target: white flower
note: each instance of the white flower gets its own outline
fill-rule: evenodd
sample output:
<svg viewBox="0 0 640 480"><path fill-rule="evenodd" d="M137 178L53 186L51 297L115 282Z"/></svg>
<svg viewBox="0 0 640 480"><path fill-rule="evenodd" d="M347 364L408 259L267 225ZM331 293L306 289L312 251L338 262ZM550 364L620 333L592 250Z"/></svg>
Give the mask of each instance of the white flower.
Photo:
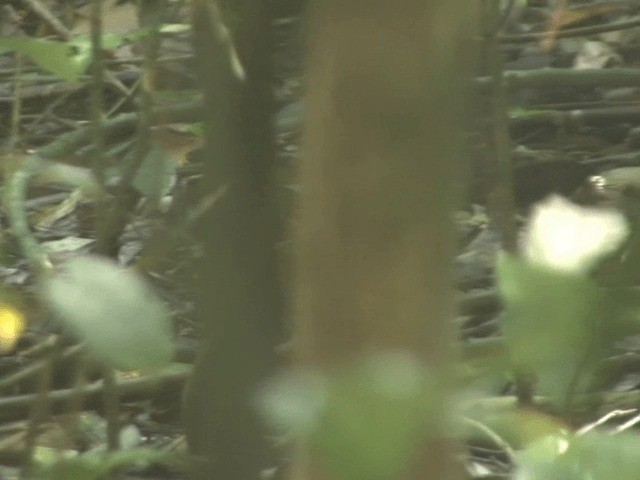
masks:
<svg viewBox="0 0 640 480"><path fill-rule="evenodd" d="M557 195L552 195L535 206L523 236L521 246L524 258L534 264L568 273L586 274L599 259L619 248L629 234L629 227L624 216L619 211L584 207L575 204Z"/></svg>

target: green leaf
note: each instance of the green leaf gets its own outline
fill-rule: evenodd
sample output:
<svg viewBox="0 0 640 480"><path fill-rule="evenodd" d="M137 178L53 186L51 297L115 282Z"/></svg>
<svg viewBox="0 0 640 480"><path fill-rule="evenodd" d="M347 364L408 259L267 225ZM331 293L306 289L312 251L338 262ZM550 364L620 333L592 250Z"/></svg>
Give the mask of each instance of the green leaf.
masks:
<svg viewBox="0 0 640 480"><path fill-rule="evenodd" d="M272 381L258 396L265 417L276 427L288 429L288 433L308 435L317 459L325 462L324 466L333 478L344 480L384 480L394 478L413 458L415 451L429 435L431 431L442 432L444 418L434 415L434 406L443 404L443 389L418 360L406 352L392 352L364 359L340 371L332 377L323 377L309 370L284 375Z"/></svg>
<svg viewBox="0 0 640 480"><path fill-rule="evenodd" d="M78 50L78 56L90 61L91 53L91 39L90 35L77 35L68 42L72 45ZM102 37L102 48L105 50L115 50L121 45L126 38L126 35L122 34L108 33L104 33Z"/></svg>
<svg viewBox="0 0 640 480"><path fill-rule="evenodd" d="M173 351L170 316L166 307L141 277L130 271L120 268L117 264L98 257L80 257L69 262L64 271L44 280L44 296L53 310L69 330L86 342L92 352L98 359L111 366L122 369L153 368L165 366L171 361Z"/></svg>
<svg viewBox="0 0 640 480"><path fill-rule="evenodd" d="M548 437L532 445L518 455L518 466L521 473L521 478L537 478L565 480L569 479L618 480L634 480L640 477L640 458L637 453L640 448L640 439L635 435L622 434L613 436L596 432L591 432L587 434L570 438Z"/></svg>
<svg viewBox="0 0 640 480"><path fill-rule="evenodd" d="M579 273L574 274L561 272L539 267L505 254L500 257L497 266L498 286L505 305L504 334L513 364L538 373L540 390L544 393L563 398L568 393L576 374L583 372L587 378L591 367L600 359L604 349L609 346L610 337L603 334L605 313L609 302L601 289L590 279Z"/></svg>
<svg viewBox="0 0 640 480"><path fill-rule="evenodd" d="M196 123L192 123L187 126L187 131L197 136L202 137L203 137L204 133L203 123L201 122L194 122Z"/></svg>
<svg viewBox="0 0 640 480"><path fill-rule="evenodd" d="M133 181L133 186L143 195L152 199L159 199L169 192L175 181L175 175L177 164L175 157L158 147L153 146L143 161Z"/></svg>
<svg viewBox="0 0 640 480"><path fill-rule="evenodd" d="M282 430L289 434L310 434L319 427L326 402L327 392L326 382L322 376L314 372L306 370L302 372L288 372L273 379L258 393L258 403L265 418L275 429Z"/></svg>
<svg viewBox="0 0 640 480"><path fill-rule="evenodd" d="M29 57L43 68L53 73L70 82L76 82L81 74L85 72L91 60L87 53L77 49L70 43L65 43L41 39L36 39L24 36L18 36L20 37L0 38L0 46L17 51Z"/></svg>
<svg viewBox="0 0 640 480"><path fill-rule="evenodd" d="M320 458L327 459L326 467L334 477L343 480L384 480L394 478L414 457L416 448L429 436L429 428L438 432L442 419L433 415L433 406L443 401L441 395L443 391L417 360L405 353L398 353L374 357L345 371L335 379L330 389L321 425L312 437L312 443Z"/></svg>
<svg viewBox="0 0 640 480"><path fill-rule="evenodd" d="M185 33L191 31L191 26L188 24L181 24L175 23L177 24L163 24L160 29L160 32L164 34L170 34Z"/></svg>
<svg viewBox="0 0 640 480"><path fill-rule="evenodd" d="M148 449L131 449L133 450L102 453L88 453L70 458L58 457L36 465L30 477L39 480L94 480L102 479L118 470L135 468L139 470L154 464L178 465L176 454Z"/></svg>
<svg viewBox="0 0 640 480"><path fill-rule="evenodd" d="M0 38L0 53L4 50L12 50L17 51L29 57L36 63L46 70L57 75L63 79L72 83L78 81L79 77L86 72L92 61L92 51L90 35L79 35L66 42L62 42L39 39L24 36L5 38ZM102 47L106 50L115 50L128 36L111 33L105 33L102 38Z"/></svg>
<svg viewBox="0 0 640 480"><path fill-rule="evenodd" d="M587 477L576 476L573 470L573 464L565 454L571 439L564 435L550 435L534 442L526 449L517 454L517 464L519 473L518 478L544 479L547 480L580 480Z"/></svg>
<svg viewBox="0 0 640 480"><path fill-rule="evenodd" d="M579 437L572 442L573 449L568 452L571 458L577 465L577 470L582 472L581 478L586 478L620 480L634 480L640 477L640 458L637 453L640 449L640 438L633 434L621 434L614 436L597 432L591 432L590 434Z"/></svg>

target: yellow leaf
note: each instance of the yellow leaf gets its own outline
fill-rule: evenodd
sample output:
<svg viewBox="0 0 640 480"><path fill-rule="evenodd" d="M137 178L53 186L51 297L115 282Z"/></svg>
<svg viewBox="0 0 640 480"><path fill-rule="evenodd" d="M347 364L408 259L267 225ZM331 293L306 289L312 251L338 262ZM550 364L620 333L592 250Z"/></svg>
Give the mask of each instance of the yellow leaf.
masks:
<svg viewBox="0 0 640 480"><path fill-rule="evenodd" d="M2 303L0 303L0 354L6 354L11 352L15 347L25 328L25 319L23 313L10 305Z"/></svg>

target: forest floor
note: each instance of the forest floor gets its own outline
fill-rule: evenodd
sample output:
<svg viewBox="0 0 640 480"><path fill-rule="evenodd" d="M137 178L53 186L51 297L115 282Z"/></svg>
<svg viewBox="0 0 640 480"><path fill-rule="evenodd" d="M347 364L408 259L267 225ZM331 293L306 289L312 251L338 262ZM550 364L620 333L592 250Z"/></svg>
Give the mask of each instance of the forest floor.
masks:
<svg viewBox="0 0 640 480"><path fill-rule="evenodd" d="M531 205L555 192L583 204L612 203L612 195L601 195L602 189L633 194L640 189L640 174L609 185L606 175L622 167L640 167L640 7L633 4L599 2L596 6L584 2L569 10L556 9L550 1L539 0L523 7L519 1L502 20L497 38L504 72L515 195L520 220L527 217ZM11 214L0 213L0 279L2 284L0 310L0 478L17 478L28 438L44 460L51 451L73 454L106 448L107 429L102 406L104 386L99 368L88 363L82 349L66 338L35 297L33 270L12 230ZM193 269L198 260L198 246L184 220L201 202L195 187L200 176L199 100L192 65L193 57L184 14L178 9L158 52L157 98L162 107L152 131L152 144L166 161L164 172L148 171L137 178L137 191L117 242L117 261L141 270L170 307L178 340L176 364L190 364L195 356L198 335L193 294ZM488 205L496 172L492 77L481 71L472 83L475 118L470 124L470 179L467 200L456 216L460 254L456 259L456 285L460 299L456 321L464 358L478 358L502 346L501 319L502 307L495 280L494 265L501 238ZM39 65L0 50L0 141L7 145L0 157L4 165L4 187L31 151L70 168L62 174L88 170L93 155L90 104L91 78L83 75L75 82L65 81ZM140 85L145 64L138 40L129 35L137 21L132 5L109 3L109 21L104 30L119 37L114 47L107 47L104 128L108 136L103 157L117 177L119 166L134 148ZM120 374L122 449L147 448L172 452L186 451L179 415L180 392L187 370L174 369L149 376L134 371ZM55 173L30 187L24 207L33 234L54 265L95 249L95 203L58 181ZM277 108L276 125L284 204L288 206L296 191L292 173L296 163L303 107L302 52L304 43L299 18L283 18L274 23L276 77L274 86ZM86 19L64 33L50 16L10 1L0 16L0 35L9 37L21 32L38 39L53 34L66 39L89 32ZM631 340L621 345L609 361L608 393L634 393L640 388L640 344ZM469 442L467 469L471 476L505 478L512 474L513 466L503 447ZM504 375L483 384L485 396L512 396L515 387ZM152 209L144 198L148 184L162 184L162 201ZM146 470L143 478L180 478L172 469ZM64 16L63 2L42 1L56 19ZM32 407L48 391L45 408L56 415L43 415ZM42 415L36 434L29 431L30 417ZM597 421L599 413L593 411L583 424ZM49 385L43 378L45 372L54 372ZM72 421L69 412L84 412Z"/></svg>

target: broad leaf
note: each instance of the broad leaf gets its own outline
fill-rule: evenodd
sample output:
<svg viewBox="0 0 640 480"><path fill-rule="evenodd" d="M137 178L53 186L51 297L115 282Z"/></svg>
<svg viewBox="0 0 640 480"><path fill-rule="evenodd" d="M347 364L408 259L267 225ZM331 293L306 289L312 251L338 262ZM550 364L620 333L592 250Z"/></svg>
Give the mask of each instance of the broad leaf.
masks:
<svg viewBox="0 0 640 480"><path fill-rule="evenodd" d="M579 373L586 382L590 369L600 358L608 343L603 332L607 298L592 280L580 274L571 274L539 267L505 254L500 257L497 266L498 286L505 305L504 332L511 358L516 367L523 367L538 374L541 392L562 398L578 385L573 384Z"/></svg>
<svg viewBox="0 0 640 480"><path fill-rule="evenodd" d="M441 404L443 390L417 360L406 354L398 353L371 358L363 363L345 371L335 379L330 388L322 423L312 438L313 447L318 450L318 458L329 459L325 467L332 477L343 480L384 480L396 478L403 468L415 460L416 448L428 439L430 432L437 432L442 426L443 418L435 418L433 414L435 405Z"/></svg>
<svg viewBox="0 0 640 480"><path fill-rule="evenodd" d="M634 480L640 477L640 458L637 453L640 448L640 439L635 435L622 434L614 436L601 434L597 432L591 432L585 435L570 437L548 437L532 444L529 448L518 454L519 478L528 478L535 479L542 478L550 480L580 480L584 479L601 480Z"/></svg>
<svg viewBox="0 0 640 480"><path fill-rule="evenodd" d="M56 274L44 282L44 295L53 310L69 330L86 342L94 355L107 364L116 368L128 369L161 367L169 363L173 352L170 317L167 308L140 276L123 269L114 263L97 257L80 257L69 262L64 271Z"/></svg>
<svg viewBox="0 0 640 480"><path fill-rule="evenodd" d="M46 70L70 82L76 82L80 75L84 73L90 62L90 58L87 57L86 52L77 51L72 44L40 39L36 39L24 36L18 36L20 37L0 38L0 47L5 47L11 50L17 51L29 57L36 63Z"/></svg>

